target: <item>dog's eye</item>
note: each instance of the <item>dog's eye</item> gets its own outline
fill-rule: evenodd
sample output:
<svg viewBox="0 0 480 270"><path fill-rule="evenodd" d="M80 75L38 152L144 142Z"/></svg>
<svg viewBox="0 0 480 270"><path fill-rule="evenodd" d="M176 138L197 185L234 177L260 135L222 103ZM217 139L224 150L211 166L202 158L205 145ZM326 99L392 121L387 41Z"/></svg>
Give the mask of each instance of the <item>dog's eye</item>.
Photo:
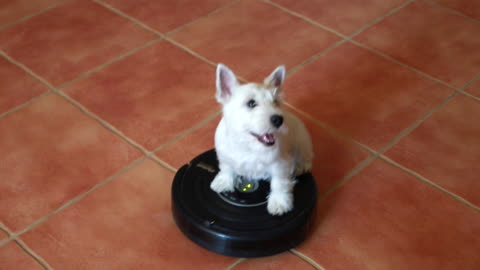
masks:
<svg viewBox="0 0 480 270"><path fill-rule="evenodd" d="M247 102L247 106L250 108L253 108L257 106L257 102L256 104L255 100L252 99Z"/></svg>

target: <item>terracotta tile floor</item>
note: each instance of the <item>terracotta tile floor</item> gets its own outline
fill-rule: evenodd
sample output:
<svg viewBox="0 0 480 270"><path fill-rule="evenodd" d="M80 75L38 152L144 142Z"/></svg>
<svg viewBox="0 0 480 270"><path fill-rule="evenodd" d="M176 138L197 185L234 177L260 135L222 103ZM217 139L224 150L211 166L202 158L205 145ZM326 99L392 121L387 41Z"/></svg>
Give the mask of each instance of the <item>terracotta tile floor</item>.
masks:
<svg viewBox="0 0 480 270"><path fill-rule="evenodd" d="M480 269L480 127L480 13L478 1L472 0L372 0L366 1L308 0L216 0L194 1L156 0L44 0L40 1L0 0L0 215L0 269L305 269L463 269ZM285 64L289 70L285 90L286 108L301 116L312 134L316 156L314 171L321 197L318 203L316 225L311 236L295 250L267 258L243 259L221 256L196 246L179 232L170 214L170 185L176 169L196 155L211 148L220 110L214 99L214 72L216 62L225 62L244 79L259 81L278 64Z"/></svg>

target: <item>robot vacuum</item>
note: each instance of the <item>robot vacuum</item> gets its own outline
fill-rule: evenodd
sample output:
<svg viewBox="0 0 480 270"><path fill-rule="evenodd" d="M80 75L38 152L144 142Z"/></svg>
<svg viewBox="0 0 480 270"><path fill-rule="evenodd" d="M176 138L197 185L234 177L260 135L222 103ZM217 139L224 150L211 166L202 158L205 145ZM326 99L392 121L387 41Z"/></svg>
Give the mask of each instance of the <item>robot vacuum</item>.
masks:
<svg viewBox="0 0 480 270"><path fill-rule="evenodd" d="M313 222L313 215L317 197L316 185L312 175L308 173L297 177L298 181L294 189L294 209L281 216L272 216L267 211L267 199L270 189L269 181L250 181L238 175L235 191L218 194L210 189L210 185L219 170L217 157L214 148L200 155L178 170L172 183L172 210L175 222L181 231L190 239L197 244L211 251L229 256L249 258L273 255L290 249L301 243L306 237Z"/></svg>

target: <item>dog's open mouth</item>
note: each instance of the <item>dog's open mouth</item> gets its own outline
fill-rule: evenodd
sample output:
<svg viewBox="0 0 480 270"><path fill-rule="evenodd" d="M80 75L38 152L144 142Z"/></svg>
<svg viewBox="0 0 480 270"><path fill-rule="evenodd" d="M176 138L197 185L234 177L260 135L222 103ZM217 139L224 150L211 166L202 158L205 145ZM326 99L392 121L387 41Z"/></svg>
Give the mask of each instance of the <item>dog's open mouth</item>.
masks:
<svg viewBox="0 0 480 270"><path fill-rule="evenodd" d="M273 146L275 143L275 136L271 133L267 133L260 135L253 133L250 134L257 138L257 140L267 146Z"/></svg>

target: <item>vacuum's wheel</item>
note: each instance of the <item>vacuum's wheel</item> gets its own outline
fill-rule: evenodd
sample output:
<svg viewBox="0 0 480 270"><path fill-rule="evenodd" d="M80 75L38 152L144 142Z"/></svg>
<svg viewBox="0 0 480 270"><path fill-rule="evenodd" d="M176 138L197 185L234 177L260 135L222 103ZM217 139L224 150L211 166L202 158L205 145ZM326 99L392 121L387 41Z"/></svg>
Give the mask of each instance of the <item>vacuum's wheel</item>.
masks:
<svg viewBox="0 0 480 270"><path fill-rule="evenodd" d="M311 174L307 174L297 177L298 181L294 190L294 209L281 216L272 216L267 211L267 198L270 186L268 181L249 181L245 179L239 178L234 192L218 194L210 189L210 184L218 172L218 163L215 151L213 149L202 154L180 169L175 176L172 186L172 208L175 221L182 232L194 242L207 249L221 254L238 257L254 257L267 256L282 252L294 247L305 239L311 223L317 195L315 183Z"/></svg>

